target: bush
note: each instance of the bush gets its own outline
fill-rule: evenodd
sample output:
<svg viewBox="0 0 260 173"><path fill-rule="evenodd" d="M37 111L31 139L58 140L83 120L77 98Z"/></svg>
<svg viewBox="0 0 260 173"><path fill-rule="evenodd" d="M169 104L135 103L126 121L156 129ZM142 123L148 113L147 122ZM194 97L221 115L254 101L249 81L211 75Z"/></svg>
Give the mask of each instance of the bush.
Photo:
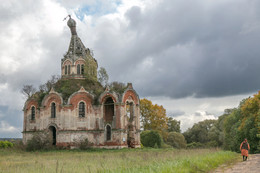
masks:
<svg viewBox="0 0 260 173"><path fill-rule="evenodd" d="M74 140L75 144L76 147L82 150L90 149L93 144L94 143L89 142L88 138L84 138L86 139L82 139L76 140L77 139Z"/></svg>
<svg viewBox="0 0 260 173"><path fill-rule="evenodd" d="M162 143L161 148L165 148L164 149L168 148L172 148L172 146L167 144L163 142Z"/></svg>
<svg viewBox="0 0 260 173"><path fill-rule="evenodd" d="M26 145L24 145L22 140L18 140L14 142L14 148L18 150L25 150L26 149Z"/></svg>
<svg viewBox="0 0 260 173"><path fill-rule="evenodd" d="M8 141L0 141L0 148L12 148L13 147L13 143Z"/></svg>
<svg viewBox="0 0 260 173"><path fill-rule="evenodd" d="M206 144L207 147L218 147L218 143L214 140L215 141L211 141Z"/></svg>
<svg viewBox="0 0 260 173"><path fill-rule="evenodd" d="M31 139L27 141L26 150L28 151L45 150L51 149L53 147L52 144L52 137L49 132L43 132L45 133L38 132L36 133L35 133Z"/></svg>
<svg viewBox="0 0 260 173"><path fill-rule="evenodd" d="M203 144L202 144L199 142L193 142L188 144L187 143L187 148L193 149L194 148L203 148Z"/></svg>
<svg viewBox="0 0 260 173"><path fill-rule="evenodd" d="M175 132L170 132L167 139L167 144L170 145L175 148L186 148L186 141L184 137L181 133Z"/></svg>
<svg viewBox="0 0 260 173"><path fill-rule="evenodd" d="M141 134L141 142L144 147L156 147L161 148L162 140L162 139L158 132L156 131L143 131Z"/></svg>

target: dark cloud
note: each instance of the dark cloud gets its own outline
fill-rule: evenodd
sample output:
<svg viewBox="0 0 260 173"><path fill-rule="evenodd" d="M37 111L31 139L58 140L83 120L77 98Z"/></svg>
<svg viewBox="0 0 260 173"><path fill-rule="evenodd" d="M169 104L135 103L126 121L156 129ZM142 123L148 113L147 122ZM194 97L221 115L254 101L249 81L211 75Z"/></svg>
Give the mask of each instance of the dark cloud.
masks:
<svg viewBox="0 0 260 173"><path fill-rule="evenodd" d="M135 87L142 96L168 96L174 98L180 98L189 96L202 97L217 97L255 92L259 89L260 85L259 75L260 71L260 63L259 59L260 53L258 46L260 42L260 5L258 1L248 1L244 0L236 1L207 2L203 1L175 1L168 0L163 1L154 8L150 8L146 10L135 6L128 10L125 15L128 21L128 25L120 24L120 28L115 28L116 25L111 24L108 28L103 30L104 36L101 32L100 40L97 40L95 47L101 53L101 58L100 62L107 68L113 80L126 81L132 81ZM147 61L150 62L150 66L146 64Z"/></svg>

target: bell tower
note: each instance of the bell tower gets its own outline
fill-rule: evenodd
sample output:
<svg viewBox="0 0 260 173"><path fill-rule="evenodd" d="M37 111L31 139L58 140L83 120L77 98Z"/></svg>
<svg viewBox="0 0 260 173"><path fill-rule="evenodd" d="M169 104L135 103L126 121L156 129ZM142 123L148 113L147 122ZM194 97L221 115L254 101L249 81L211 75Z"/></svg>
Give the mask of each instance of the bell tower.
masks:
<svg viewBox="0 0 260 173"><path fill-rule="evenodd" d="M97 59L94 59L90 49L85 47L81 40L78 36L76 30L76 20L72 19L70 15L68 15L69 19L67 22L68 27L70 28L71 34L71 38L68 50L65 54L63 59L61 59L61 74L62 78L68 78L83 79L88 78L92 79L97 80L97 72L98 64L96 60Z"/></svg>

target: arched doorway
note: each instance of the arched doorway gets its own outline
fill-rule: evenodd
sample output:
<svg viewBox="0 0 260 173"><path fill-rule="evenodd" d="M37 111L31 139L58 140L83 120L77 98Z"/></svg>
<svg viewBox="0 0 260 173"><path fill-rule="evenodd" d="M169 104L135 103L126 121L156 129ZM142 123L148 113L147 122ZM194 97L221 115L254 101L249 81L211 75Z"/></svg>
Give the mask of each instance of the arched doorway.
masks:
<svg viewBox="0 0 260 173"><path fill-rule="evenodd" d="M52 145L56 145L56 128L54 126L50 126L49 129L51 137L52 143Z"/></svg>

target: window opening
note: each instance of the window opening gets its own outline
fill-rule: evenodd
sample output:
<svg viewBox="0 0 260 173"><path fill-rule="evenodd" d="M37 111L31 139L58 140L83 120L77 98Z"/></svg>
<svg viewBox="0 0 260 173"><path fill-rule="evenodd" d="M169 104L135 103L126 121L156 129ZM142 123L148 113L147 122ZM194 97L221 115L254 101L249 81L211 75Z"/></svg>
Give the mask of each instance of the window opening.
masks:
<svg viewBox="0 0 260 173"><path fill-rule="evenodd" d="M56 116L56 107L55 103L52 103L51 106L51 118L55 118Z"/></svg>
<svg viewBox="0 0 260 173"><path fill-rule="evenodd" d="M106 137L107 142L108 141L111 140L111 127L112 126L108 125L106 127L106 133L107 131Z"/></svg>
<svg viewBox="0 0 260 173"><path fill-rule="evenodd" d="M80 102L79 105L79 117L85 117L85 103L84 102Z"/></svg>
<svg viewBox="0 0 260 173"><path fill-rule="evenodd" d="M35 108L34 105L31 109L31 120L35 120Z"/></svg>
<svg viewBox="0 0 260 173"><path fill-rule="evenodd" d="M105 102L104 105L104 110L105 118L104 116L105 121L110 122L114 121L113 120L114 112L114 102L112 98L110 97L108 97Z"/></svg>
<svg viewBox="0 0 260 173"><path fill-rule="evenodd" d="M80 64L78 64L77 67L77 74L80 74Z"/></svg>
<svg viewBox="0 0 260 173"><path fill-rule="evenodd" d="M84 74L84 65L82 63L81 68L81 74Z"/></svg>
<svg viewBox="0 0 260 173"><path fill-rule="evenodd" d="M67 65L65 65L65 76L67 73Z"/></svg>

